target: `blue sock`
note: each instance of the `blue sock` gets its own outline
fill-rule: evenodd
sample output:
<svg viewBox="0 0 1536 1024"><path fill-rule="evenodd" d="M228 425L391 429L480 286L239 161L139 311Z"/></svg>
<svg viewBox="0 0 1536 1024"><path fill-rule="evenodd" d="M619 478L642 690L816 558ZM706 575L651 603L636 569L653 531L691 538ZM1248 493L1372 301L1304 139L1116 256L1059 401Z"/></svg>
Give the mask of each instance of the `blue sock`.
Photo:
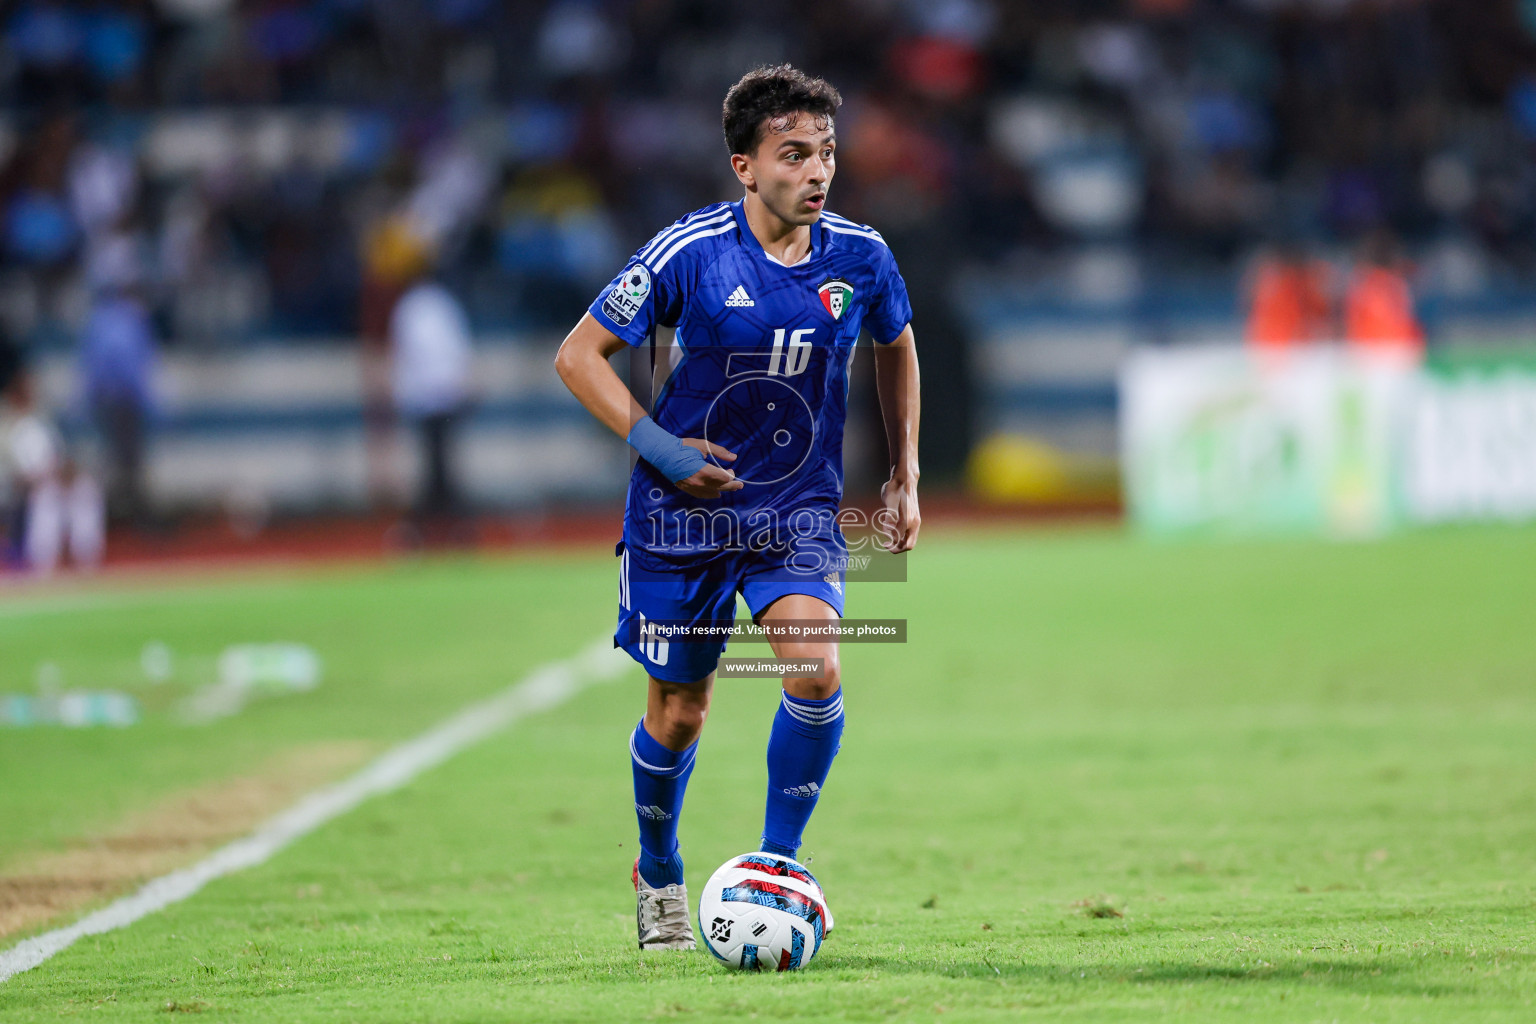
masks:
<svg viewBox="0 0 1536 1024"><path fill-rule="evenodd" d="M843 702L840 689L825 700L804 700L784 693L773 723L767 751L768 787L762 845L764 851L793 858L797 854L805 827L815 807L840 743L844 727Z"/></svg>
<svg viewBox="0 0 1536 1024"><path fill-rule="evenodd" d="M630 742L636 812L639 824L639 872L646 882L654 887L683 882L683 862L678 851L677 830L687 782L693 768L697 747L697 740L684 751L674 751L665 747L645 730L643 717L632 734Z"/></svg>

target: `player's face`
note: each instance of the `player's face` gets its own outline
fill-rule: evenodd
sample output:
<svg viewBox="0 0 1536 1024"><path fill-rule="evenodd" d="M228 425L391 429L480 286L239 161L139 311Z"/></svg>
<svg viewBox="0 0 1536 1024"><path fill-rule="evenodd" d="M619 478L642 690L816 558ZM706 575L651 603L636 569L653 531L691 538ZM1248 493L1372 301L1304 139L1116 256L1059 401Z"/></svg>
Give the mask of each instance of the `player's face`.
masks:
<svg viewBox="0 0 1536 1024"><path fill-rule="evenodd" d="M831 119L801 112L769 120L765 137L751 157L738 157L737 173L750 190L753 186L763 204L785 223L798 226L814 223L820 216L835 169L836 142Z"/></svg>

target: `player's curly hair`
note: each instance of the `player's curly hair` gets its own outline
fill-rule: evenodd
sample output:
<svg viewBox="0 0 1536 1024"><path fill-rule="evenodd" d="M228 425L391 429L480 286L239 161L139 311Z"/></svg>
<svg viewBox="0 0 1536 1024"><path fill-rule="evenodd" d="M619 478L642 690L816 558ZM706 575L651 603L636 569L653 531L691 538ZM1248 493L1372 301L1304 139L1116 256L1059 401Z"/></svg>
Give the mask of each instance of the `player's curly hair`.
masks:
<svg viewBox="0 0 1536 1024"><path fill-rule="evenodd" d="M724 99L722 121L726 144L731 154L753 153L767 134L771 120L805 112L817 119L832 120L843 99L837 89L823 79L811 77L788 63L772 66L762 66L749 72L730 88Z"/></svg>

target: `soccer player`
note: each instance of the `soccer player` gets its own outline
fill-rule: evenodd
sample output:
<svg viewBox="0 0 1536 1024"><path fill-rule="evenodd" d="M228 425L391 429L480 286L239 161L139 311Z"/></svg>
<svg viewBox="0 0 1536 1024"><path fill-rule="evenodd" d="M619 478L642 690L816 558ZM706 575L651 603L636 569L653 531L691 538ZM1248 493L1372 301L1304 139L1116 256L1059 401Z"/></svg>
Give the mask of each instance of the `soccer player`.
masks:
<svg viewBox="0 0 1536 1024"><path fill-rule="evenodd" d="M629 739L641 850L633 871L641 949L695 947L676 829L724 642L707 627L732 623L738 594L767 632L787 621L836 622L842 614L846 543L836 518L842 495L842 444L849 370L861 329L870 333L893 470L882 489L884 545L893 552L910 551L918 536L919 380L906 286L880 233L824 209L835 169L834 117L842 99L831 85L785 65L750 71L728 91L722 111L725 140L744 196L693 212L665 229L639 250L566 338L555 360L563 381L590 412L636 448L621 540L618 628L614 638L649 674L648 707ZM768 745L768 787L761 851L793 859L840 743L845 721L836 641L779 637L769 640L778 659L822 659L822 673L786 674ZM655 370L660 333L663 382L648 416L607 361L614 353L648 342Z"/></svg>

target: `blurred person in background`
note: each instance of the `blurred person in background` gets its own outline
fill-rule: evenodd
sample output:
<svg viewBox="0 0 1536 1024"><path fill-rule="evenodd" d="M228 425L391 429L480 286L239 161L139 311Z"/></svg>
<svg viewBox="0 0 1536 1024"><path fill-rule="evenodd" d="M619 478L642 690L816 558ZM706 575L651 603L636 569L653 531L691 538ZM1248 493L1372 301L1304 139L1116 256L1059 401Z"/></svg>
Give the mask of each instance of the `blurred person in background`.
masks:
<svg viewBox="0 0 1536 1024"><path fill-rule="evenodd" d="M138 240L124 233L95 243L87 271L94 293L81 341L80 366L84 406L104 445L107 461L107 504L112 516L144 526L149 520L143 480L146 430L153 408L153 384L157 363L156 339L151 315L142 295L143 275Z"/></svg>
<svg viewBox="0 0 1536 1024"><path fill-rule="evenodd" d="M403 296L422 271L422 245L400 216L380 216L363 232L358 315L359 351L369 497L372 505L393 508L408 502L409 484L399 468L395 399L391 349L391 320Z"/></svg>
<svg viewBox="0 0 1536 1024"><path fill-rule="evenodd" d="M1325 261L1309 257L1301 245L1287 240L1261 256L1252 270L1247 283L1249 310L1246 327L1248 345L1261 352L1281 352L1296 346L1331 340L1336 334L1331 308L1331 269Z"/></svg>
<svg viewBox="0 0 1536 1024"><path fill-rule="evenodd" d="M28 269L44 295L57 286L71 256L77 251L80 231L71 211L67 194L71 154L78 141L78 119L66 112L57 112L29 126L0 176L0 236L8 266Z"/></svg>
<svg viewBox="0 0 1536 1024"><path fill-rule="evenodd" d="M56 570L66 550L77 567L92 570L102 561L105 537L105 505L101 490L92 477L80 469L69 456L60 433L41 405L33 375L25 366L17 367L5 389L5 408L0 423L0 456L4 462L12 505L9 518L9 561L44 576Z"/></svg>
<svg viewBox="0 0 1536 1024"><path fill-rule="evenodd" d="M19 476L15 471L9 453L9 441L11 428L16 418L9 398L14 384L22 369L22 355L18 346L11 340L3 322L0 320L0 538L3 542L3 560L6 565L17 564L21 561L21 541L24 524L24 494Z"/></svg>
<svg viewBox="0 0 1536 1024"><path fill-rule="evenodd" d="M397 413L414 427L421 440L422 476L413 518L414 540L432 539L438 527L446 526L449 539L459 539L457 519L464 509L453 464L456 433L471 400L470 381L473 353L469 323L462 305L449 290L430 276L429 256L424 246L419 248L411 284L395 306L389 321L392 390Z"/></svg>
<svg viewBox="0 0 1536 1024"><path fill-rule="evenodd" d="M1399 257L1394 239L1386 230L1378 230L1370 235L1362 246L1360 259L1352 276L1345 299L1344 314L1344 337L1351 350L1377 358L1415 362L1423 358L1424 333L1416 314L1406 266Z"/></svg>

